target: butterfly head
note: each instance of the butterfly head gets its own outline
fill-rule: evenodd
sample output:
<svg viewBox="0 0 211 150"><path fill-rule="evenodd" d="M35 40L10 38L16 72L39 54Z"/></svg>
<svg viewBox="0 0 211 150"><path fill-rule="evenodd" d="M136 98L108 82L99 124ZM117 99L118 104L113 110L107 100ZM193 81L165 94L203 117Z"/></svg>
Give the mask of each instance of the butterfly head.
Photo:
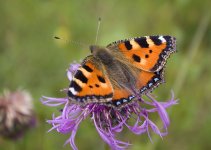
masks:
<svg viewBox="0 0 211 150"><path fill-rule="evenodd" d="M113 56L112 55L109 51L109 49L95 45L91 45L90 48L90 50L94 57L95 57L101 60L102 63L106 65L107 64L108 64L113 60Z"/></svg>
<svg viewBox="0 0 211 150"><path fill-rule="evenodd" d="M89 47L91 52L93 55L97 53L99 51L101 50L99 49L103 49L99 46L95 45L92 45Z"/></svg>

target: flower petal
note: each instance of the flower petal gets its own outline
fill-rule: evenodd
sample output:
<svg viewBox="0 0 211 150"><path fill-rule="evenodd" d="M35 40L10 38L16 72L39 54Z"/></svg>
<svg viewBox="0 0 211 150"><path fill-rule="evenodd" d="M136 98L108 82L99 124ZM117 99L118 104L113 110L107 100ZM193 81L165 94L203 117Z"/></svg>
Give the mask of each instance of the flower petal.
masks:
<svg viewBox="0 0 211 150"><path fill-rule="evenodd" d="M43 96L40 100L43 104L49 106L54 106L52 107L57 106L64 104L68 101L68 98L55 98Z"/></svg>
<svg viewBox="0 0 211 150"><path fill-rule="evenodd" d="M70 81L71 81L73 77L73 73L74 75L75 73L81 65L76 63L72 63L74 64L70 64L70 66L68 70L67 71L67 76Z"/></svg>

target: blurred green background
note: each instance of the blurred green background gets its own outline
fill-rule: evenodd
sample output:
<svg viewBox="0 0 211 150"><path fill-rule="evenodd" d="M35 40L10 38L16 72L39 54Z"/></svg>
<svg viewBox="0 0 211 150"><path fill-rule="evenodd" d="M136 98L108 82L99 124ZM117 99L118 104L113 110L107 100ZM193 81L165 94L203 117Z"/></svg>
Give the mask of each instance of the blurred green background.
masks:
<svg viewBox="0 0 211 150"><path fill-rule="evenodd" d="M79 61L89 54L88 46L94 43L96 34L98 16L102 18L101 26L99 31L98 44L104 46L114 41L131 37L162 34L175 36L177 39L177 53L172 55L167 64L166 75L166 84L161 85L154 92L160 100L168 99L170 95L170 89L174 90L177 98L180 100L178 105L168 109L170 115L171 123L169 129L169 134L162 140L159 136L152 134L153 142L152 144L146 134L139 136L124 132L122 139L131 141L133 145L130 149L135 150L159 150L164 149L179 150L192 150L211 149L211 71L211 13L210 8L211 4L211 0L176 0L172 1L162 0L152 1L136 0L132 1L114 0L100 1L94 0L90 1L82 0L39 0L35 1L27 0L0 0L0 16L1 20L0 27L0 90L7 88L11 90L15 90L19 88L27 89L31 93L34 98L35 111L38 119L38 123L36 128L31 130L21 139L17 141L11 141L0 138L0 150L68 150L72 148L68 145L62 146L69 135L60 135L55 131L48 133L46 132L52 127L46 123L46 120L51 118L52 113L58 111L61 107L55 108L44 106L40 103L39 99L42 95L54 97L64 97L65 95L58 90L68 87L69 82L66 76L66 69L74 60ZM103 150L105 145L99 136L90 120L83 122L78 131L76 138L76 143L79 149L84 150ZM53 36L59 36L62 40L55 40ZM76 41L83 44L73 44Z"/></svg>

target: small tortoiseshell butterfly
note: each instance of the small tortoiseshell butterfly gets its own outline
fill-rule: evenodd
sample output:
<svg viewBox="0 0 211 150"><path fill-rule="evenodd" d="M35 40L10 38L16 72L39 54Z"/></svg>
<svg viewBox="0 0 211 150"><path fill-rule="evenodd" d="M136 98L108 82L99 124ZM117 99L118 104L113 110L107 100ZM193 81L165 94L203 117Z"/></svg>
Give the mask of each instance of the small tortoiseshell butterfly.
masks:
<svg viewBox="0 0 211 150"><path fill-rule="evenodd" d="M143 36L145 37L140 37L117 41L112 43L105 47L95 46L96 45L89 46L92 54L86 57L74 75L69 87L68 94L70 100L73 100L82 104L93 103L99 103L104 104L115 107L123 106L123 105L128 103L134 99L136 99L136 95L141 95L151 91L160 84L164 82L164 68L166 61L170 54L176 51L176 38L169 36Z"/></svg>

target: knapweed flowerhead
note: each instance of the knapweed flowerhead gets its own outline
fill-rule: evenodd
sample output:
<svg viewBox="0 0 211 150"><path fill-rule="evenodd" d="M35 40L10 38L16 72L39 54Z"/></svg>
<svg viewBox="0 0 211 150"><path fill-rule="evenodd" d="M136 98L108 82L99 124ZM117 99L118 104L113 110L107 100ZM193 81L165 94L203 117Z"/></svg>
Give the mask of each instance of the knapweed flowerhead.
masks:
<svg viewBox="0 0 211 150"><path fill-rule="evenodd" d="M0 136L11 139L17 139L21 137L22 137L26 130L30 128L35 126L36 121L33 109L32 97L31 96L28 92L23 90L19 90L12 92L5 90L3 94L1 95L0 96Z"/></svg>
<svg viewBox="0 0 211 150"><path fill-rule="evenodd" d="M50 131L54 129L58 132L63 134L70 133L70 138L66 141L66 145L68 142L74 150L77 150L77 146L75 144L75 137L80 124L83 120L87 119L91 119L95 126L97 131L102 139L109 145L112 150L118 150L125 149L131 144L128 142L124 142L118 139L117 134L121 132L125 128L138 135L145 133L147 133L150 139L150 132L152 131L157 134L161 137L167 135L167 127L169 126L170 122L166 109L171 106L177 104L177 100L175 100L172 91L172 96L168 101L164 102L158 102L151 94L147 93L145 94L147 98L146 100L141 96L136 96L135 94L136 99L120 107L112 106L111 104L107 104L96 102L84 104L79 103L74 101L69 98L69 95L63 98L42 97L41 102L48 106L54 106L52 107L63 105L63 108L60 115L58 116L53 115L52 120L48 120L47 122L52 125L52 129L48 130ZM75 75L82 65L78 64L72 64L68 70L67 75L70 81L72 82ZM150 118L150 114L157 113L161 120L163 124L163 128L161 130ZM65 90L68 94L69 89ZM135 122L132 125L131 122ZM134 121L129 121L132 119ZM86 69L92 69L91 68Z"/></svg>

